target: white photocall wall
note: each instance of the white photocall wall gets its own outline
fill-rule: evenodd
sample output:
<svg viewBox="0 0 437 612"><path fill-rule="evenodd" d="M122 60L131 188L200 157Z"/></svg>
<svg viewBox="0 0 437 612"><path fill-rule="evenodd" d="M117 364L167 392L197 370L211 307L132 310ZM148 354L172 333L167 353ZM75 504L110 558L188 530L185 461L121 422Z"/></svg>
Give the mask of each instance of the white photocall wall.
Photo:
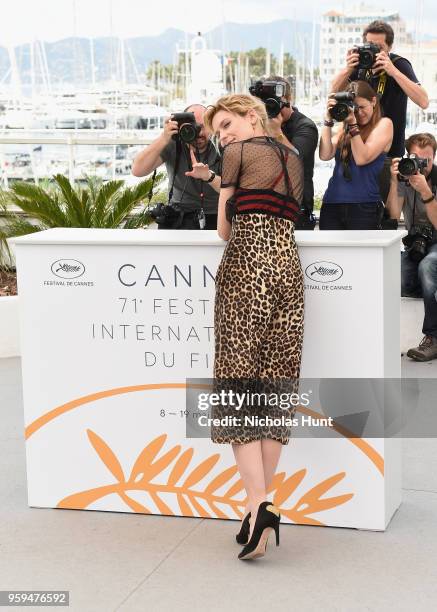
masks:
<svg viewBox="0 0 437 612"><path fill-rule="evenodd" d="M29 506L233 518L238 518L244 508L244 495L230 446L212 444L209 438L187 438L185 430L185 387L187 378L211 378L214 352L214 276L225 245L214 232L111 230L70 230L50 230L16 240L19 287ZM399 242L402 232L297 232L305 282L305 332L302 377L383 377L400 375L399 332ZM384 530L400 502L400 467L399 440L349 438L333 434L332 438L293 439L285 446L271 492L285 522ZM310 406L311 414L318 415L317 406Z"/></svg>

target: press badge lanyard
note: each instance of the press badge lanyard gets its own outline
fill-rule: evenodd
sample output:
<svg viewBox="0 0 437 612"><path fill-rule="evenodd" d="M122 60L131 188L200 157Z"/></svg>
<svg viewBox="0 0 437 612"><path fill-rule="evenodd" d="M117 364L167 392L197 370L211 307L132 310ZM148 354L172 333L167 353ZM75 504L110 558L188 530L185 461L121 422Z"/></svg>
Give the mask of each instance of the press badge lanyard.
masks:
<svg viewBox="0 0 437 612"><path fill-rule="evenodd" d="M384 93L386 85L387 79L387 73L384 71L378 75L378 84L376 90L376 92L379 98L380 99ZM364 81L371 82L375 77L370 69L365 72Z"/></svg>
<svg viewBox="0 0 437 612"><path fill-rule="evenodd" d="M199 195L201 202L201 207L198 213L198 217L199 225L200 229L204 229L206 224L206 218L204 210L204 204L203 181L199 178L201 186ZM190 155L189 147L183 146L184 153L185 155L188 168L189 171L192 171L192 167ZM182 201L185 194L186 188L190 177L186 177L184 188L182 193L181 200ZM200 152L196 146L196 156L200 161ZM193 179L196 189L198 189L197 179ZM208 148L207 153L208 154Z"/></svg>
<svg viewBox="0 0 437 612"><path fill-rule="evenodd" d="M198 213L198 217L199 225L200 229L204 229L206 225L206 216L204 210L204 201L205 197L204 190L204 181L201 179L195 179L196 188L198 189L201 204L200 205L200 209ZM202 163L207 163L211 149L211 142L208 142L207 149L206 148L204 159ZM200 152L197 146L195 147L196 159L202 162ZM190 170L192 170L191 160L188 152L187 157L187 162Z"/></svg>
<svg viewBox="0 0 437 612"><path fill-rule="evenodd" d="M200 210L198 214L199 225L200 229L204 229L206 224L206 218L204 210L204 183L202 179L198 179L200 187L199 190L200 202L201 202L200 206ZM206 149L204 161L202 163L208 162L208 157L210 149L210 144L209 141ZM201 162L200 152L197 146L195 148L196 154L196 158Z"/></svg>
<svg viewBox="0 0 437 612"><path fill-rule="evenodd" d="M379 77L378 85L377 89L377 93L381 98L384 92L387 80L387 73L384 71Z"/></svg>
<svg viewBox="0 0 437 612"><path fill-rule="evenodd" d="M385 89L387 81L387 74L385 70L383 72L379 74L378 83L377 87L376 92L380 99L383 96ZM389 54L390 59L394 65L400 58L400 56L396 55L396 53L394 57ZM366 78L367 77L372 74L371 70L368 70L366 74Z"/></svg>

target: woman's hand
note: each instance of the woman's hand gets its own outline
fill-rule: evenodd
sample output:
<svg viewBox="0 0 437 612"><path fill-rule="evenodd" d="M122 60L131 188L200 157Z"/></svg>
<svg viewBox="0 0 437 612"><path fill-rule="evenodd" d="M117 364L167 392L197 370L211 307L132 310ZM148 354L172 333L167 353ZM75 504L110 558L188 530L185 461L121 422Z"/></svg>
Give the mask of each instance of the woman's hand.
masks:
<svg viewBox="0 0 437 612"><path fill-rule="evenodd" d="M348 115L345 120L345 123L350 125L353 124L357 124L357 120L354 109L355 108L351 107L350 106Z"/></svg>
<svg viewBox="0 0 437 612"><path fill-rule="evenodd" d="M330 94L327 101L327 105L326 109L325 118L326 121L332 121L333 119L330 113L330 109L337 104L337 101L332 97L330 97L336 95L334 94Z"/></svg>
<svg viewBox="0 0 437 612"><path fill-rule="evenodd" d="M323 161L330 161L335 155L338 138L338 134L333 136L331 129L323 126L319 143L319 158ZM338 102L332 97L336 94L331 93L328 98L325 115L325 121L332 125L333 119L329 111Z"/></svg>
<svg viewBox="0 0 437 612"><path fill-rule="evenodd" d="M211 172L208 165L197 161L194 152L190 146L190 154L192 166L192 171L185 172L185 175L193 178L202 180L206 181L211 177Z"/></svg>

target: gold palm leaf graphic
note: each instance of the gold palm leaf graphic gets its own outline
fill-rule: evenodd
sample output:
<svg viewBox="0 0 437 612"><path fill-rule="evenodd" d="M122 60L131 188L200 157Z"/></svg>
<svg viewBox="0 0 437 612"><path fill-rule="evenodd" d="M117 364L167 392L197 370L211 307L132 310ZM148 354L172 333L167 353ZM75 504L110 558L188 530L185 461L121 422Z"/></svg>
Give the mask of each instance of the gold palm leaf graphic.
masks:
<svg viewBox="0 0 437 612"><path fill-rule="evenodd" d="M129 478L126 478L120 462L114 452L100 436L91 430L87 430L88 439L100 459L116 480L114 484L107 485L72 494L64 498L57 504L57 508L84 509L94 502L110 494L117 494L135 513L153 513L148 508L131 497L128 492L137 491L146 491L162 515L176 515L162 498L162 494L174 494L183 516L198 516L208 518L227 518L242 517L247 498L236 498L244 488L241 478L230 484L238 470L236 465L226 468L202 487L198 484L207 477L220 459L220 454L213 454L196 465L191 465L195 449L191 447L182 451L181 445L176 445L162 453L168 434L162 434L151 441L140 453L133 466ZM307 473L307 469L302 469L288 476L283 472L275 474L268 492L273 494L273 504L280 509L281 513L295 523L313 525L325 525L310 515L336 507L349 501L355 494L349 493L331 497L322 497L345 477L345 471L335 474L314 486L303 494L293 506L287 508L285 504L304 480ZM164 483L157 477L173 464L171 470ZM223 508L233 511L228 514Z"/></svg>

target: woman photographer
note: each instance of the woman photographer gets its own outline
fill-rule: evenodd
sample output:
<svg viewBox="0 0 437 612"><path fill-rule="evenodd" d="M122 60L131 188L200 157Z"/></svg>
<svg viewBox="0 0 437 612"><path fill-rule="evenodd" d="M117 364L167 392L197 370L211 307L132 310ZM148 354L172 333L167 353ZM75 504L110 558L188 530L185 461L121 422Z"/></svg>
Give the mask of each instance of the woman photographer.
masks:
<svg viewBox="0 0 437 612"><path fill-rule="evenodd" d="M382 116L379 99L372 87L366 81L356 81L349 84L347 91L354 94L353 103L343 124L335 135L331 132L334 125L330 110L338 103L333 97L329 96L325 119L319 146L319 156L321 160L327 161L335 157L334 171L324 195L320 215L319 226L321 230L370 230L379 229L383 211L379 187L379 176L383 168L385 158L393 140L393 125L391 120Z"/></svg>
<svg viewBox="0 0 437 612"><path fill-rule="evenodd" d="M224 148L222 162L222 179L219 199L218 232L221 238L228 241L216 275L214 377L216 381L232 381L244 391L248 380L277 390L277 381L294 381L299 378L303 330L303 276L294 236L294 222L300 207L303 190L303 166L296 153L267 134L267 117L264 104L254 96L237 94L222 97L205 113L205 126L215 134ZM279 409L265 405L263 413L259 406L245 405L242 409L230 414L241 419L240 426L212 425L211 438L214 443L231 444L247 496L243 522L236 540L245 545L239 556L240 560L264 556L269 533L274 529L279 544L279 510L266 499L280 456L282 446L289 443L290 426L270 426L265 419L261 425L247 426L245 415L278 416L278 412L289 418L293 413L293 408ZM214 409L213 418L222 417L231 412L223 405Z"/></svg>

